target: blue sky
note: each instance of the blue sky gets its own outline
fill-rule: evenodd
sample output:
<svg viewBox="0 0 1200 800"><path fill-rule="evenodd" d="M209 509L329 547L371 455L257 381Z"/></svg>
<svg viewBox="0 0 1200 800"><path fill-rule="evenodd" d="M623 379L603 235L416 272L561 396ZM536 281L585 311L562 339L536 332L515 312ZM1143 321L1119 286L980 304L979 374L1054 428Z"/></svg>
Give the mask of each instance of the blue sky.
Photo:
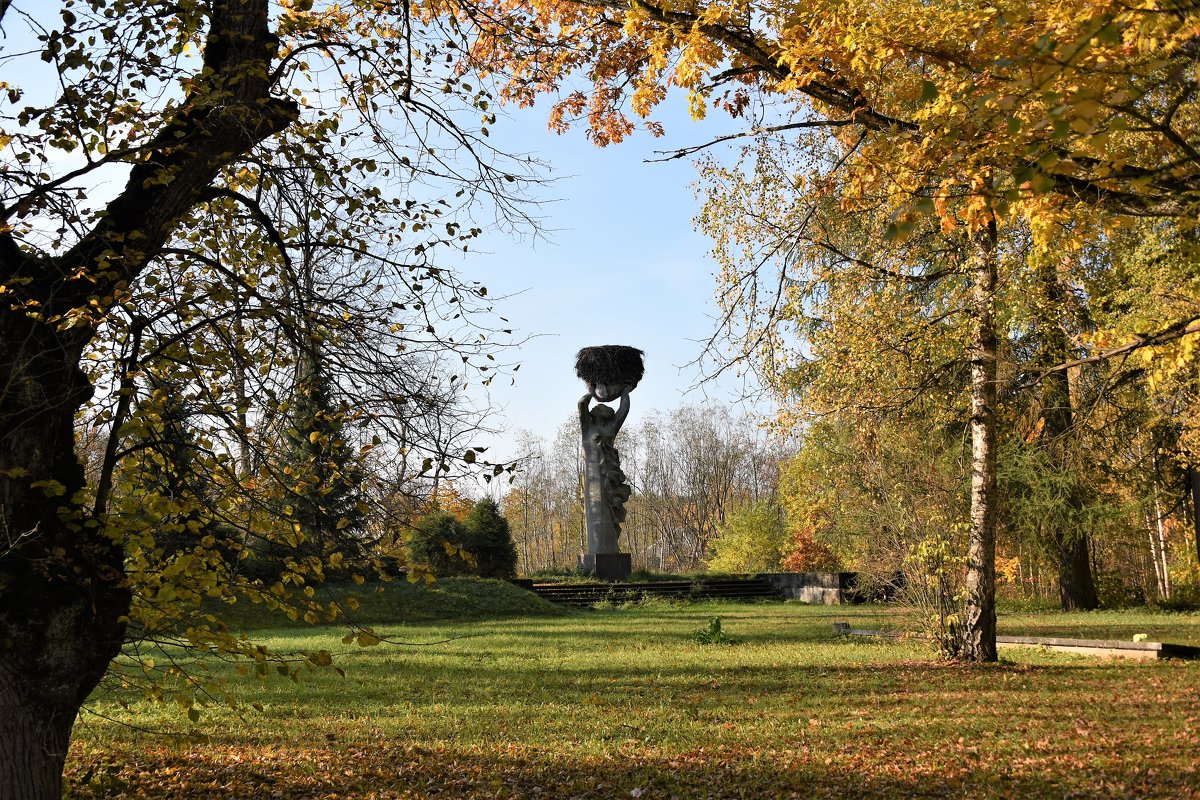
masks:
<svg viewBox="0 0 1200 800"><path fill-rule="evenodd" d="M626 343L646 351L646 376L633 395L633 422L641 410L674 408L685 402L731 402L741 395L742 383L732 375L696 388L702 373L694 363L714 329L714 263L709 254L710 240L693 230L692 220L700 205L692 186L698 174L691 159L646 164L661 150L697 144L739 129L736 123L717 114L699 125L688 117L684 95L674 93L658 110L655 117L666 125L666 136L657 139L640 132L620 144L598 149L587 140L582 125L561 136L547 131L548 103L533 109L509 108L490 132L500 151L530 154L549 165L553 182L536 194L543 236L515 239L492 230L457 267L469 278L484 281L491 296L501 298L496 309L520 335L533 337L517 351L500 357L522 363L515 384L500 378L491 387L491 401L499 410L491 425L510 431L494 439L489 456L497 460L516 456L512 433L521 428L550 439L560 424L573 416L575 403L586 389L573 373L574 353L583 346ZM17 51L34 46L24 26L13 22L0 48ZM54 77L49 66L22 81L33 91ZM714 154L734 152L724 144Z"/></svg>
<svg viewBox="0 0 1200 800"><path fill-rule="evenodd" d="M550 163L557 181L540 194L547 202L540 210L548 241L513 241L490 235L464 265L470 276L484 281L493 295L511 295L496 308L523 334L534 336L516 355L521 364L515 385L493 385L492 395L511 429L527 429L549 439L562 422L573 416L575 403L586 389L573 373L574 353L583 346L626 343L646 351L646 376L632 396L631 423L639 410L673 408L685 402L731 402L741 395L742 383L732 375L694 389L702 374L693 363L714 329L715 263L709 253L711 241L693 229L692 219L701 205L692 188L698 174L691 159L646 164L660 150L699 143L736 129L732 121L717 118L697 125L687 117L684 97L669 97L663 116L668 133L659 139L640 133L618 145L599 149L587 141L582 126L561 136L547 131L544 109L514 109L493 128L493 138L503 149L527 151ZM507 435L490 455L498 457L512 445Z"/></svg>

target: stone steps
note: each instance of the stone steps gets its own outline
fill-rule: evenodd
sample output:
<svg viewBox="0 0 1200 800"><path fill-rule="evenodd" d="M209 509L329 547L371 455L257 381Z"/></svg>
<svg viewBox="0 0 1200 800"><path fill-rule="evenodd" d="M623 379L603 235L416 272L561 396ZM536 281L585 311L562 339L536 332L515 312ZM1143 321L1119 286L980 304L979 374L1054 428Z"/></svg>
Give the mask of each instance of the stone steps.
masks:
<svg viewBox="0 0 1200 800"><path fill-rule="evenodd" d="M759 578L747 577L743 578L730 578L644 582L535 583L529 588L540 596L552 602L582 607L601 602L625 603L652 597L680 599L722 599L748 601L782 599L780 592L768 582Z"/></svg>

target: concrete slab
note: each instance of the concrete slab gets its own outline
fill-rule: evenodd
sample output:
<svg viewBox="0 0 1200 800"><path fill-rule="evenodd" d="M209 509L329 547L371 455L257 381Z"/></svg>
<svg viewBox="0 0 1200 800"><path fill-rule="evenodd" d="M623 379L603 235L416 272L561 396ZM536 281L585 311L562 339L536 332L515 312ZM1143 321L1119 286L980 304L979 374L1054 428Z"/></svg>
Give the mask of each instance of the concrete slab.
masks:
<svg viewBox="0 0 1200 800"><path fill-rule="evenodd" d="M1053 637L997 636L997 648L1034 647L1097 657L1115 657L1148 660L1163 658L1200 659L1200 647L1172 643L1060 638ZM841 635L864 636L898 639L927 639L923 634L851 628L847 622L833 622L834 632Z"/></svg>

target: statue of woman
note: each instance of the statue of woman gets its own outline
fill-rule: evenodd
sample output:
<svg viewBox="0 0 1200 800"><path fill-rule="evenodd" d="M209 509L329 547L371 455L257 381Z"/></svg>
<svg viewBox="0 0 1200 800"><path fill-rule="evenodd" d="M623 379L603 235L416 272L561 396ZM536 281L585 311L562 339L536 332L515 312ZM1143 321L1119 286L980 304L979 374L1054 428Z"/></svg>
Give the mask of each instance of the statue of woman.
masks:
<svg viewBox="0 0 1200 800"><path fill-rule="evenodd" d="M615 412L611 407L598 402L594 407L589 407L596 396L591 390L578 403L580 417L585 467L585 503L587 518L588 548L590 553L619 553L617 541L626 513L624 506L632 492L621 469L619 455L615 445L616 437L629 412L629 393L627 388L621 386L619 407Z"/></svg>

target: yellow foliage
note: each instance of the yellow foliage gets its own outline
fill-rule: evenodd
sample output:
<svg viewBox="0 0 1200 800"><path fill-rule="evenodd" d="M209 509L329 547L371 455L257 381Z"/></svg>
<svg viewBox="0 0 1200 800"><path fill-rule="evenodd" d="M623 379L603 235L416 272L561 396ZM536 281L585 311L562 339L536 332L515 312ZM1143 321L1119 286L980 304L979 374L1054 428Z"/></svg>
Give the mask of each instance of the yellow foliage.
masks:
<svg viewBox="0 0 1200 800"><path fill-rule="evenodd" d="M731 0L679 3L669 0L574 2L568 0L493 0L496 21L527 15L540 26L521 37L507 36L502 28L480 31L472 56L512 77L505 94L527 105L536 92L553 90L570 73L586 72L594 83L587 97L578 91L556 103L554 119L560 125L586 105L594 142L619 142L632 128L621 109L628 92L634 114L644 118L673 85L687 91L693 117L702 117L710 99L739 86L797 117L856 123L865 136L849 135L855 151L844 167L852 174L843 188L872 194L880 174L911 192L936 174L966 191L959 202L938 211L947 224L975 224L993 208L1038 220L1044 194L1123 207L1163 207L1175 201L1168 178L1155 172L1163 164L1184 162L1188 181L1200 181L1200 168L1184 140L1197 108L1189 87L1187 46L1200 29L1200 10L1187 8L1164 13L1159 2L1138 7L1106 0L1073 0L1056 3L1005 0L985 5L899 0L852 3L828 0L780 5ZM1176 92L1181 105L1168 116L1169 100L1146 102ZM444 5L478 26L480 15ZM1178 129L1182 137L1158 135L1154 125ZM618 26L593 24L601 14Z"/></svg>
<svg viewBox="0 0 1200 800"><path fill-rule="evenodd" d="M1021 562L1019 557L1004 558L998 556L996 560L996 574L998 583L1013 585L1018 585L1020 580L1021 568Z"/></svg>

